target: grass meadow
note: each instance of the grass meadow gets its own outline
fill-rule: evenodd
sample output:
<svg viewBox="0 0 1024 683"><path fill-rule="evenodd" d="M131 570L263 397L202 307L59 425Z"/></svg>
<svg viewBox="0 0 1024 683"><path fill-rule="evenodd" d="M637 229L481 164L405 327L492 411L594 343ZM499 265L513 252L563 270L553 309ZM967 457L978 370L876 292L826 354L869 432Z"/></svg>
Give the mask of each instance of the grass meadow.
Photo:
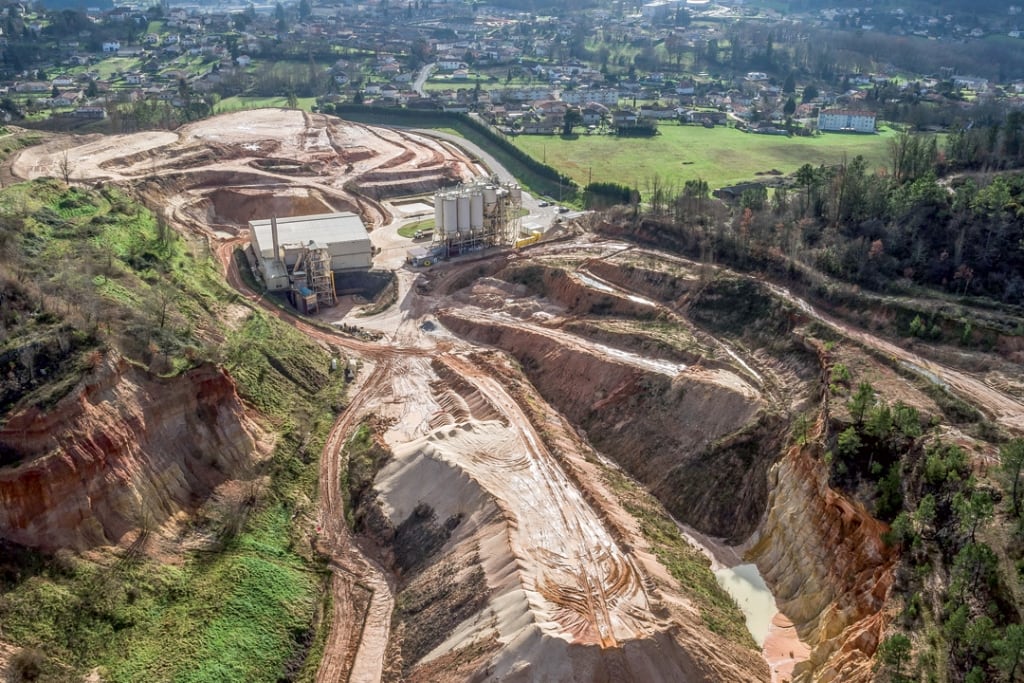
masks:
<svg viewBox="0 0 1024 683"><path fill-rule="evenodd" d="M219 114L242 110L279 107L283 108L288 107L288 100L287 96L265 97L234 96L223 99L214 106L214 113ZM298 108L308 111L316 104L316 97L298 97L297 102Z"/></svg>
<svg viewBox="0 0 1024 683"><path fill-rule="evenodd" d="M580 135L573 139L551 136L521 135L510 140L533 157L559 169L582 186L589 182L616 182L643 189L655 176L665 183L680 186L687 180L701 178L714 188L754 179L757 174L776 170L788 175L807 162L813 165L839 163L844 152L849 159L861 154L867 160L869 168L885 167L888 162L888 143L895 133L888 128L875 135L826 133L813 137L787 137L744 133L733 128L717 127L712 129L663 121L659 126L660 134L652 138L622 138L612 135Z"/></svg>

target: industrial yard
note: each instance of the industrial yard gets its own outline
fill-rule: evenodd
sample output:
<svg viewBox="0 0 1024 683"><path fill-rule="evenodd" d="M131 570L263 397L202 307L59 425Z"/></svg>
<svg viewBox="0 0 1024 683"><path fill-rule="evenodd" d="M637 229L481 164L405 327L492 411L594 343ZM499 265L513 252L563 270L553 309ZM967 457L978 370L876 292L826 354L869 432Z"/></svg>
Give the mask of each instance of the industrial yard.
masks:
<svg viewBox="0 0 1024 683"><path fill-rule="evenodd" d="M796 295L740 274L616 238L611 219L588 217L564 227L555 241L523 228L535 200L448 140L286 110L260 110L220 116L170 132L55 140L23 151L11 167L21 179L60 175L62 163L74 184L115 183L132 192L217 259L242 308L278 317L320 347L350 357L354 380L322 453L314 515L295 515L295 537L325 560L331 613L314 670L316 681L784 681L801 674L864 682L872 676L874 651L885 630L895 560L881 539L884 525L830 490L809 450L828 419L827 369L836 353L884 391L943 420L928 392L893 372L899 364L923 368L984 411L1000 428L1024 429L1020 399L991 385L1005 366L991 359L992 375L984 381L832 318ZM755 641L740 609L717 584L711 571L755 564L771 597L756 617L768 625ZM395 272L395 302L383 309L337 294L336 277L370 270ZM379 456L358 492L350 485L360 438ZM430 211L435 221L430 241L419 246L396 230ZM802 444L789 437L794 415L811 415Z"/></svg>

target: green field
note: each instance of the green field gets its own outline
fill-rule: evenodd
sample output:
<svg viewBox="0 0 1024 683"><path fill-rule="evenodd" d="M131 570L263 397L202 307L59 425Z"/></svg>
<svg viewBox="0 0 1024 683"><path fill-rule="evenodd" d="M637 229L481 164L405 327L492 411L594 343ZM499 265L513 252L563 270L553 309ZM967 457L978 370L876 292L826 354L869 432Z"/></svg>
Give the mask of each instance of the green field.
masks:
<svg viewBox="0 0 1024 683"><path fill-rule="evenodd" d="M277 107L287 107L288 98L284 96L272 97L256 97L234 96L220 101L214 108L214 113L217 114L240 110ZM309 111L316 102L316 97L298 98L298 108Z"/></svg>
<svg viewBox="0 0 1024 683"><path fill-rule="evenodd" d="M93 67L99 74L100 80L108 80L112 78L115 73L120 72L132 71L138 69L142 62L137 57L110 57L99 62Z"/></svg>
<svg viewBox="0 0 1024 683"><path fill-rule="evenodd" d="M564 139L559 136L519 136L510 140L535 158L553 166L583 185L590 179L595 182L615 182L637 187L642 190L651 179L659 177L663 182L680 186L688 179L702 178L715 188L757 178L757 173L777 170L788 175L805 163L830 165L840 161L844 153L850 158L863 154L870 168L885 167L888 162L888 142L895 133L888 129L876 135L824 134L811 138L774 136L745 133L732 128L717 127L713 129L673 123L659 123L660 134L652 138L621 138L609 135L581 135L575 139Z"/></svg>

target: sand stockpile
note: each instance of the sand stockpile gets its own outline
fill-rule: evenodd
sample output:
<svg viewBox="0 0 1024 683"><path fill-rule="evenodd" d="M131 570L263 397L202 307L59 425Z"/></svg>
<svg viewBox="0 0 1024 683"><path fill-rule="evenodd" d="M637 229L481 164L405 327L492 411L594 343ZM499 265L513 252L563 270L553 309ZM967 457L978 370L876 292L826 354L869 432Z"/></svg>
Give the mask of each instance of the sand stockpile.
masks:
<svg viewBox="0 0 1024 683"><path fill-rule="evenodd" d="M374 501L392 534L387 566L396 566L395 606L384 680L548 680L687 681L758 680L758 676L717 651L721 641L705 640L694 626L695 612L684 597L671 596L669 609L641 559L612 534L602 516L561 467L514 398L470 356L448 352L433 358L394 358L364 409L389 425L382 435L394 455L373 482ZM443 546L418 563L401 558L404 531L422 522L431 528L422 545L430 545L438 531L448 529ZM425 597L451 605L425 622L417 609Z"/></svg>

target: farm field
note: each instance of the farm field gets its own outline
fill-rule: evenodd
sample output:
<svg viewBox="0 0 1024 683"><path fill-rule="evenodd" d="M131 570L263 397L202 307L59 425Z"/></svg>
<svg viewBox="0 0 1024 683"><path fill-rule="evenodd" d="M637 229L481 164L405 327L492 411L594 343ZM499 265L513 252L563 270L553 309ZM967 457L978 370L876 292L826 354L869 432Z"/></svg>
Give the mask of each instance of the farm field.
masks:
<svg viewBox="0 0 1024 683"><path fill-rule="evenodd" d="M288 108L288 98L283 96L273 97L260 97L232 96L217 103L214 108L216 114L228 113L233 111L277 107ZM296 102L299 109L309 111L316 102L316 98L310 97L299 97Z"/></svg>
<svg viewBox="0 0 1024 683"><path fill-rule="evenodd" d="M755 178L757 174L775 169L785 174L790 174L806 162L813 165L838 163L844 153L850 158L863 154L870 168L883 167L888 164L888 142L896 133L888 128L876 135L826 134L811 138L774 136L745 133L732 128L717 127L713 129L662 122L659 126L660 134L652 138L620 138L609 135L582 135L574 139L564 139L559 136L520 136L509 139L533 157L557 168L583 186L590 179L595 182L618 182L643 188L645 182L657 176L665 182L680 185L688 179L702 178L715 188Z"/></svg>

